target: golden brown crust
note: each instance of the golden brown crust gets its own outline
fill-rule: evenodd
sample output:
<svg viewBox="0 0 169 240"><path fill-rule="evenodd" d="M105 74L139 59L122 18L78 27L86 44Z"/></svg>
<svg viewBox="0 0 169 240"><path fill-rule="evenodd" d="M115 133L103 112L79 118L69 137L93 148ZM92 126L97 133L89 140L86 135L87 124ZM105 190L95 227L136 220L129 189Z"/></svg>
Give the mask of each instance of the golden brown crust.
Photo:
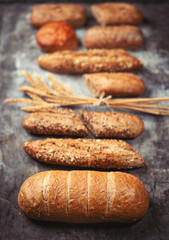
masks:
<svg viewBox="0 0 169 240"><path fill-rule="evenodd" d="M49 182L48 187L48 210L49 214L53 213L52 214L52 220L59 219L57 220L63 222L65 218L65 214L67 211L67 189L64 187L67 185L67 181L68 175L69 172L65 171L61 171L59 172L60 174L56 171L50 171L50 177L48 181ZM48 220L48 216L47 219L45 220Z"/></svg>
<svg viewBox="0 0 169 240"><path fill-rule="evenodd" d="M125 142L119 140L93 139L46 139L42 140L31 141L24 143L24 150L32 157L42 162L58 165L68 166L72 166L86 168L114 169L128 169L137 167L141 167L145 165L145 161L130 145Z"/></svg>
<svg viewBox="0 0 169 240"><path fill-rule="evenodd" d="M65 22L70 24L74 27L81 27L85 25L87 18L87 13L86 8L80 5L74 4L54 4L46 3L48 4L43 4L36 6L32 9L31 18L31 24L35 27L39 27L47 23L57 21Z"/></svg>
<svg viewBox="0 0 169 240"><path fill-rule="evenodd" d="M88 214L87 192L88 188L87 187L88 175L88 171L82 171L84 172L78 171L70 171L69 182L69 190L68 199L69 203L68 208L68 213L71 217L72 218L72 222L76 222L78 218L79 220L79 222L83 222L83 220ZM77 202L77 198L78 200L78 205ZM80 208L80 212L79 210Z"/></svg>
<svg viewBox="0 0 169 240"><path fill-rule="evenodd" d="M113 202L110 208L110 215L113 214L114 218L121 222L127 222L125 221L131 222L135 221L142 217L147 211L148 207L148 195L145 191L145 188L142 182L141 182L132 175L128 174L122 174L118 171L115 175L115 187L116 191ZM142 199L140 199L140 196L142 196ZM120 207L123 206L123 208ZM125 181L125 186L124 184Z"/></svg>
<svg viewBox="0 0 169 240"><path fill-rule="evenodd" d="M87 136L88 132L86 128L83 124L78 116L70 109L56 109L55 111L49 112L48 111L38 112L31 113L26 116L23 121L23 125L25 129L34 134L54 135L65 136Z"/></svg>
<svg viewBox="0 0 169 240"><path fill-rule="evenodd" d="M48 172L42 172L42 173L34 175L33 177L26 180L22 186L18 197L18 201L19 205L23 211L24 211L27 216L33 218L37 218L38 215L38 217L43 219L47 214L46 208L44 203L43 196L42 191L43 193L43 181L47 173Z"/></svg>
<svg viewBox="0 0 169 240"><path fill-rule="evenodd" d="M102 3L100 4L96 4L92 5L91 9L94 16L98 22L102 25L107 25L126 24L137 25L142 23L143 19L143 15L141 11L135 6L131 4L125 3Z"/></svg>
<svg viewBox="0 0 169 240"><path fill-rule="evenodd" d="M46 171L33 175L25 181L21 187L18 197L19 206L28 217L39 220L55 221L59 222L82 223L111 222L132 222L136 221L144 216L148 209L149 201L147 192L142 182L137 178L129 174L118 172L105 172L83 171Z"/></svg>
<svg viewBox="0 0 169 240"><path fill-rule="evenodd" d="M62 51L49 54L39 57L38 61L38 65L43 68L50 71L58 73L74 73L107 72L112 72L130 70L138 69L143 66L142 62L125 51L126 50L118 49L114 50L96 49L85 51Z"/></svg>
<svg viewBox="0 0 169 240"><path fill-rule="evenodd" d="M95 26L87 30L85 37L84 44L86 48L98 48L111 49L116 48L131 49L135 49L140 48L143 44L143 38L141 30L139 28L132 26L123 25L121 26Z"/></svg>
<svg viewBox="0 0 169 240"><path fill-rule="evenodd" d="M51 52L63 50L73 50L77 47L78 43L78 38L77 40L76 34L74 30L70 24L62 22L54 22L43 25L37 32L36 35L36 40L39 46L43 51L47 52Z"/></svg>
<svg viewBox="0 0 169 240"><path fill-rule="evenodd" d="M99 97L104 91L104 96L106 96L110 95L113 97L133 97L141 95L145 90L145 85L142 79L136 75L131 73L94 73L92 74L84 74L83 77L84 80L86 85L91 92L92 92L95 97Z"/></svg>
<svg viewBox="0 0 169 240"><path fill-rule="evenodd" d="M92 171L89 172L88 183L89 187L88 188L88 218L89 216L92 222L97 222L97 219L99 219L98 223L99 221L104 222L106 214L107 208L107 172L100 172L98 175L98 172Z"/></svg>
<svg viewBox="0 0 169 240"><path fill-rule="evenodd" d="M92 112L83 110L79 110L79 114L81 119L89 130L90 130L95 137L110 138L134 138L142 134L144 130L144 124L142 120L138 117L137 116L125 113L115 112Z"/></svg>

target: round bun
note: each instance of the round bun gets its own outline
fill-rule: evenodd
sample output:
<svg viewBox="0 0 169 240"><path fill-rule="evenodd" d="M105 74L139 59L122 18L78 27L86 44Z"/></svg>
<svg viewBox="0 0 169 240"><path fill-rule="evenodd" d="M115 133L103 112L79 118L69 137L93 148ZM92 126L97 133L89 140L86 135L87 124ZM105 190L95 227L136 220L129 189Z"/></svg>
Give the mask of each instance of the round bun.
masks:
<svg viewBox="0 0 169 240"><path fill-rule="evenodd" d="M37 32L36 36L36 40L39 46L43 51L47 52L51 52L63 50L73 50L77 47L78 43L78 38L77 40L76 34L73 28L69 23L59 22L52 22L42 26Z"/></svg>

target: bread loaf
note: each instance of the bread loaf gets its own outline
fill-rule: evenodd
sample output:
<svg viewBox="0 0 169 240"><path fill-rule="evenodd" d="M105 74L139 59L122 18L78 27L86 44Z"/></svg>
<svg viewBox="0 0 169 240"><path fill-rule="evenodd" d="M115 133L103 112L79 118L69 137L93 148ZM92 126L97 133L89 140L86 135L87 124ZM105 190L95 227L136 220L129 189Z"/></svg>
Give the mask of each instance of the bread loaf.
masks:
<svg viewBox="0 0 169 240"><path fill-rule="evenodd" d="M132 26L122 25L120 26L95 26L87 30L85 36L84 44L86 48L98 48L111 49L116 48L131 49L135 49L140 48L143 44L143 38L141 30L139 28Z"/></svg>
<svg viewBox="0 0 169 240"><path fill-rule="evenodd" d="M43 4L36 6L32 9L31 16L31 24L35 27L39 27L45 24L50 22L59 21L69 23L74 27L81 27L85 25L87 18L87 13L86 8L80 5L74 4L57 4L45 3L47 4Z"/></svg>
<svg viewBox="0 0 169 240"><path fill-rule="evenodd" d="M87 136L88 132L86 128L83 124L78 116L70 109L57 109L50 112L46 111L40 112L36 112L28 114L24 119L23 124L24 128L30 132L34 134L56 135L65 136Z"/></svg>
<svg viewBox="0 0 169 240"><path fill-rule="evenodd" d="M141 95L145 90L145 85L142 79L136 75L131 73L94 73L92 74L84 74L83 77L85 83L88 88L93 94L96 97L100 97L100 96L104 91L104 96L106 96L110 95L113 97L133 97Z"/></svg>
<svg viewBox="0 0 169 240"><path fill-rule="evenodd" d="M90 130L95 137L106 138L135 138L142 134L144 130L144 124L142 120L138 117L137 116L125 113L115 112L92 112L83 110L79 110L79 114L81 119L89 130Z"/></svg>
<svg viewBox="0 0 169 240"><path fill-rule="evenodd" d="M135 6L131 4L125 3L102 3L100 4L96 4L92 5L91 9L94 16L98 22L102 25L109 25L126 24L137 25L142 23L143 19L143 15L141 11Z"/></svg>
<svg viewBox="0 0 169 240"><path fill-rule="evenodd" d="M130 70L138 69L143 66L142 62L128 53L124 50L120 49L112 50L105 50L101 49L93 50L94 49L86 51L62 51L49 54L39 57L38 62L39 66L47 70L58 73L70 73L105 72L112 72Z"/></svg>
<svg viewBox="0 0 169 240"><path fill-rule="evenodd" d="M31 141L24 143L24 150L32 157L42 162L58 165L68 166L72 166L86 168L114 169L128 169L137 167L141 167L145 165L145 161L130 145L125 142L118 140L113 140L77 139L46 139L40 140Z"/></svg>
<svg viewBox="0 0 169 240"><path fill-rule="evenodd" d="M33 219L51 221L77 223L87 223L110 222L125 222L127 223L134 222L143 217L147 213L149 202L148 195L144 185L137 177L129 174L118 172L106 172L84 171L46 171L33 175L25 181L21 187L18 197L19 206L27 216Z"/></svg>
<svg viewBox="0 0 169 240"><path fill-rule="evenodd" d="M44 25L37 31L36 36L36 40L38 44L38 45L43 51L47 52L51 52L63 50L73 50L77 47L78 43L78 38L77 40L76 34L74 30L70 24L62 22L52 22Z"/></svg>

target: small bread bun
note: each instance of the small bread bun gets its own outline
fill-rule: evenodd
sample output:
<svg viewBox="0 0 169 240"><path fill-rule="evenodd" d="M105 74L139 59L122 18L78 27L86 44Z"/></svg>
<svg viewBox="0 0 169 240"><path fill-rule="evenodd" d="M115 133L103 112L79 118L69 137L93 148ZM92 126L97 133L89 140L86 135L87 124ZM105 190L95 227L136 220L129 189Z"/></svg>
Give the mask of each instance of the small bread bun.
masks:
<svg viewBox="0 0 169 240"><path fill-rule="evenodd" d="M74 30L70 24L62 22L52 22L42 26L37 32L36 36L36 40L39 46L43 51L47 52L51 52L63 50L73 50L77 47L78 43L78 38L77 40L76 34Z"/></svg>

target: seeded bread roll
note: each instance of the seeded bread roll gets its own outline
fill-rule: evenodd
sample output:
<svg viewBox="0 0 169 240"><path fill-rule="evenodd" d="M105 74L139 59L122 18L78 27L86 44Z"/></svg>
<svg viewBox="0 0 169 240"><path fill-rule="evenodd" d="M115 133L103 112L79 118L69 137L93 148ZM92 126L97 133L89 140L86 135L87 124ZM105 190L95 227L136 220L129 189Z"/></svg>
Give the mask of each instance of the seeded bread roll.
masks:
<svg viewBox="0 0 169 240"><path fill-rule="evenodd" d="M47 139L41 140L31 141L24 143L24 151L32 157L42 162L58 165L68 166L72 166L86 168L114 169L128 169L132 168L141 167L145 165L145 161L130 145L125 142L119 140L81 139Z"/></svg>
<svg viewBox="0 0 169 240"><path fill-rule="evenodd" d="M86 51L62 51L49 54L42 56L38 59L38 65L43 68L49 71L59 73L77 73L108 72L112 72L130 70L139 69L143 66L142 62L128 53L124 50L120 49L112 50L107 50L99 49L95 50L93 49Z"/></svg>
<svg viewBox="0 0 169 240"><path fill-rule="evenodd" d="M56 109L51 112L45 111L41 112L37 112L31 113L26 116L23 121L23 125L25 129L34 134L56 135L77 136L87 136L88 132L86 128L83 124L78 116L70 109Z"/></svg>
<svg viewBox="0 0 169 240"><path fill-rule="evenodd" d="M51 52L63 50L73 50L77 47L78 43L78 38L77 40L76 34L74 30L70 24L62 22L52 22L42 26L37 32L36 35L36 40L38 45L43 51L47 52Z"/></svg>
<svg viewBox="0 0 169 240"><path fill-rule="evenodd" d="M84 81L89 90L90 90L95 97L99 97L104 91L104 96L106 96L110 95L113 97L133 97L141 95L145 90L145 85L142 79L136 75L131 73L108 73L104 72L106 73L102 73L84 74L83 77Z"/></svg>
<svg viewBox="0 0 169 240"><path fill-rule="evenodd" d="M140 48L143 44L143 36L141 31L139 28L132 26L123 25L121 26L95 26L87 30L85 36L84 44L86 48L98 48L111 49L116 48L131 49L135 49Z"/></svg>
<svg viewBox="0 0 169 240"><path fill-rule="evenodd" d="M74 4L57 4L45 3L47 4L43 4L36 6L32 9L31 16L31 24L35 27L39 27L47 23L57 21L65 22L70 24L74 27L81 27L85 25L87 18L87 13L86 8L80 5Z"/></svg>
<svg viewBox="0 0 169 240"><path fill-rule="evenodd" d="M33 175L25 181L21 187L18 197L19 208L30 218L40 220L61 222L78 223L88 223L111 222L122 222L129 223L137 221L145 215L148 209L149 201L146 189L143 183L136 177L127 173L117 172L106 172L84 171L46 171Z"/></svg>
<svg viewBox="0 0 169 240"><path fill-rule="evenodd" d="M86 126L92 133L95 137L108 138L135 138L142 134L144 130L144 124L142 120L138 117L137 116L125 113L115 112L92 112L83 110L79 110L79 114L81 119Z"/></svg>
<svg viewBox="0 0 169 240"><path fill-rule="evenodd" d="M143 15L141 11L135 6L131 4L125 3L103 3L99 4L93 4L91 8L93 15L96 19L101 25L109 25L126 24L137 25L142 23L143 19Z"/></svg>

